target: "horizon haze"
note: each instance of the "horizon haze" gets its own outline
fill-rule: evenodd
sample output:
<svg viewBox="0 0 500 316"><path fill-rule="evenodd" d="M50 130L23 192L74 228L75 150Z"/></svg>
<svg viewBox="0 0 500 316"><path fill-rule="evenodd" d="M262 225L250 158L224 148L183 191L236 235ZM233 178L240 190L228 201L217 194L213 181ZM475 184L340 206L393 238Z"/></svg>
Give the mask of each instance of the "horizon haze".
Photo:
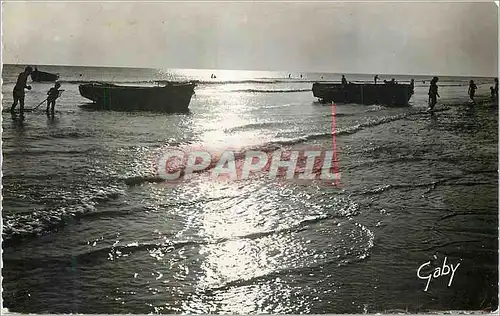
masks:
<svg viewBox="0 0 500 316"><path fill-rule="evenodd" d="M8 2L3 4L3 64L18 64L139 68L306 72L361 74L425 75L496 77L498 72L498 7L493 3L402 3L362 3L344 2L322 3L180 3L176 2L154 3L125 2L121 3L44 3Z"/></svg>

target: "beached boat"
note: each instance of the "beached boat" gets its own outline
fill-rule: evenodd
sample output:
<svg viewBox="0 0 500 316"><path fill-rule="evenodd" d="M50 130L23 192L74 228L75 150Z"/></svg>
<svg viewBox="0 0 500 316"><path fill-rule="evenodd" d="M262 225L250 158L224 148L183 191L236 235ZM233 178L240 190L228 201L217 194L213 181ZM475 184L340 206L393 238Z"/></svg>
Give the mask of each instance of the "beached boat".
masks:
<svg viewBox="0 0 500 316"><path fill-rule="evenodd" d="M369 105L376 104L394 106L407 106L415 88L413 84L404 84L388 82L379 84L369 83L350 83L346 84L336 83L314 83L312 89L314 97L318 98L320 102L327 103L331 102L340 103L352 103Z"/></svg>
<svg viewBox="0 0 500 316"><path fill-rule="evenodd" d="M59 79L59 75L41 71L39 71L39 70L35 68L35 69L31 74L31 78L33 82L53 82L58 80Z"/></svg>
<svg viewBox="0 0 500 316"><path fill-rule="evenodd" d="M109 83L93 83L83 84L79 86L80 94L84 97L93 101L93 104L85 106L90 108L102 110L131 111L148 111L169 113L182 112L187 112L196 84L193 82L187 82L179 83L169 82L162 86L133 86L117 85Z"/></svg>

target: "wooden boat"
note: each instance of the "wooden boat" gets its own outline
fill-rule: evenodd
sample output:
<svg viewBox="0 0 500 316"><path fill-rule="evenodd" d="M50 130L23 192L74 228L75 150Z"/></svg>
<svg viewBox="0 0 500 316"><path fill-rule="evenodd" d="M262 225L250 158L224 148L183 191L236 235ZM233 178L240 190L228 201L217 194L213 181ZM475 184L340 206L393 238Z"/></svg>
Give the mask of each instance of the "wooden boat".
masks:
<svg viewBox="0 0 500 316"><path fill-rule="evenodd" d="M35 68L35 70L31 73L31 77L33 82L53 82L58 80L59 79L59 75L41 71Z"/></svg>
<svg viewBox="0 0 500 316"><path fill-rule="evenodd" d="M379 84L369 83L350 83L346 84L336 83L314 83L312 89L314 97L318 98L320 102L326 103L333 102L342 104L349 103L363 104L367 105L376 104L394 106L406 106L414 92L414 84L404 84L388 82Z"/></svg>
<svg viewBox="0 0 500 316"><path fill-rule="evenodd" d="M196 84L192 82L177 83L169 82L163 86L131 86L117 85L109 83L104 83L94 82L96 83L83 84L79 85L80 94L84 97L93 101L93 105L86 105L90 108L102 110L131 111L146 111L170 113L181 112L187 112Z"/></svg>

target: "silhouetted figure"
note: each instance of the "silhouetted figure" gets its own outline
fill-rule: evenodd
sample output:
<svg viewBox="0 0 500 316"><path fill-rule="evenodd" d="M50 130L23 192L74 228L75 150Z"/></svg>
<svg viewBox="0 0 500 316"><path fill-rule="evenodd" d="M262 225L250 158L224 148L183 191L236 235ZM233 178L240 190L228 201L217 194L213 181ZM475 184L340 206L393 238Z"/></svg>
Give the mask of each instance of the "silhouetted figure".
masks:
<svg viewBox="0 0 500 316"><path fill-rule="evenodd" d="M396 84L395 80L393 77L390 82L390 84Z"/></svg>
<svg viewBox="0 0 500 316"><path fill-rule="evenodd" d="M470 80L468 91L469 96L470 98L473 102L475 104L474 96L476 91L477 87L473 80Z"/></svg>
<svg viewBox="0 0 500 316"><path fill-rule="evenodd" d="M25 93L24 89L31 90L31 86L27 85L27 79L29 75L34 71L30 66L27 66L23 72L19 74L15 85L13 91L13 103L10 110L13 114L18 102L20 103L20 117L24 116L24 109Z"/></svg>
<svg viewBox="0 0 500 316"><path fill-rule="evenodd" d="M291 78L291 74L289 74L288 76L289 80Z"/></svg>
<svg viewBox="0 0 500 316"><path fill-rule="evenodd" d="M429 96L429 106L432 111L437 102L437 97L440 97L438 92L438 88L437 83L439 80L439 78L437 77L433 77L433 78L431 81L428 94Z"/></svg>
<svg viewBox="0 0 500 316"><path fill-rule="evenodd" d="M387 80L383 80L384 84L388 84Z"/></svg>
<svg viewBox="0 0 500 316"><path fill-rule="evenodd" d="M498 77L497 77L494 79L495 83L495 89L494 87L495 93L495 97L498 98Z"/></svg>
<svg viewBox="0 0 500 316"><path fill-rule="evenodd" d="M300 78L302 78L303 77L301 73Z"/></svg>
<svg viewBox="0 0 500 316"><path fill-rule="evenodd" d="M414 79L411 79L410 86L410 92L412 96L414 93Z"/></svg>
<svg viewBox="0 0 500 316"><path fill-rule="evenodd" d="M343 76L342 74L342 79L341 83L342 81L342 85L347 85L347 81L344 74Z"/></svg>
<svg viewBox="0 0 500 316"><path fill-rule="evenodd" d="M374 79L374 83L377 84L377 79L378 81L379 77L378 75L375 75Z"/></svg>
<svg viewBox="0 0 500 316"><path fill-rule="evenodd" d="M47 105L46 112L48 116L49 114L49 107L50 109L50 113L53 117L54 116L56 99L60 97L60 92L65 91L63 90L59 90L59 89L61 85L59 82L56 82L54 86L47 93L48 97L47 98Z"/></svg>

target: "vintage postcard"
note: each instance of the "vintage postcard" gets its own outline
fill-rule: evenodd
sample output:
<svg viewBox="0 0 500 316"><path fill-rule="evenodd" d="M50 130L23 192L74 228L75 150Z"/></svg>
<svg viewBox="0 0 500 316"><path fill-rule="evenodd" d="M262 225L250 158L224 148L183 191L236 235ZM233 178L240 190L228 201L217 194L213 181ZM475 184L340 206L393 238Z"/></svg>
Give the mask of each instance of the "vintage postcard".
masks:
<svg viewBox="0 0 500 316"><path fill-rule="evenodd" d="M496 312L498 305L498 7L494 2L323 2L274 1L108 2L6 1L2 3L2 311L11 313L154 314L325 314L424 313L441 311Z"/></svg>

